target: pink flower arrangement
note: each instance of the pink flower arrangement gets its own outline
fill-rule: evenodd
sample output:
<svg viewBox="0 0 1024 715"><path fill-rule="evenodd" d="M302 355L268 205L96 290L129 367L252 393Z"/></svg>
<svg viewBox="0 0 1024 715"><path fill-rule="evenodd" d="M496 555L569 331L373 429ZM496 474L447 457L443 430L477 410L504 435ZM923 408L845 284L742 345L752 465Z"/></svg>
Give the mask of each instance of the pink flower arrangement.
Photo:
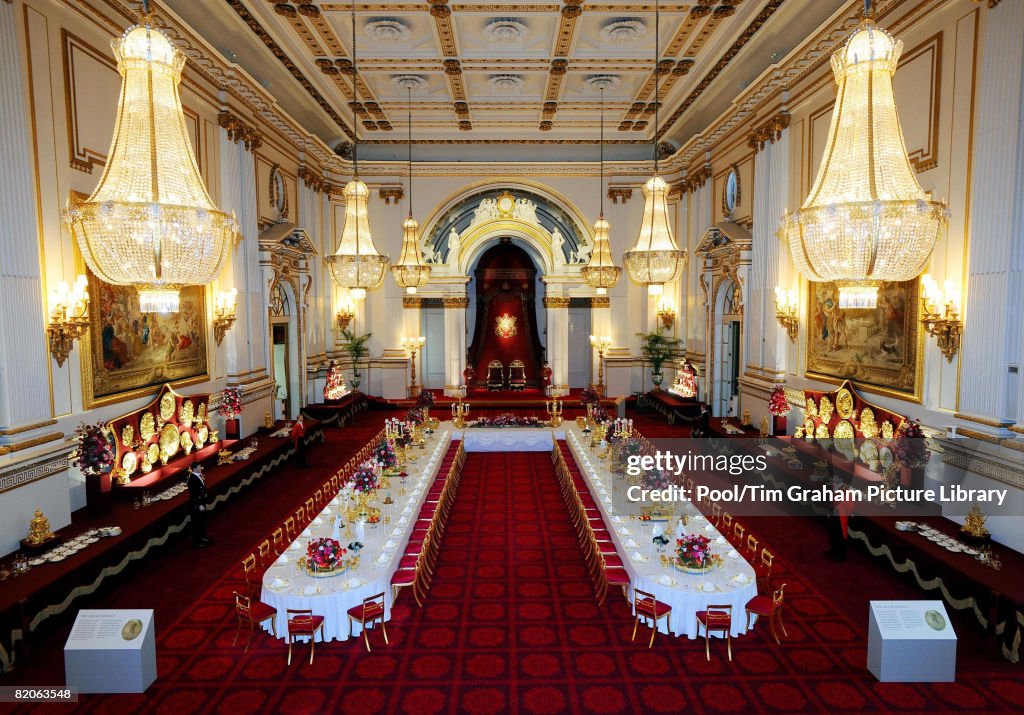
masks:
<svg viewBox="0 0 1024 715"><path fill-rule="evenodd" d="M371 468L369 463L364 462L356 471L353 475L350 481L354 490L361 493L369 493L376 489L378 485L378 478L376 472Z"/></svg>
<svg viewBox="0 0 1024 715"><path fill-rule="evenodd" d="M580 394L580 404L585 407L588 405L597 405L600 401L600 397L597 391L592 388L588 387L582 390Z"/></svg>
<svg viewBox="0 0 1024 715"><path fill-rule="evenodd" d="M310 541L307 548L307 563L312 569L328 571L334 569L339 566L346 551L339 542L331 538L317 538Z"/></svg>
<svg viewBox="0 0 1024 715"><path fill-rule="evenodd" d="M785 394L785 387L781 384L777 384L772 389L769 399L768 409L771 414L778 417L785 416L791 409Z"/></svg>
<svg viewBox="0 0 1024 715"><path fill-rule="evenodd" d="M222 395L222 399L219 411L224 416L229 419L233 419L241 415L243 409L242 402L241 388L237 386L231 386L224 389Z"/></svg>
<svg viewBox="0 0 1024 715"><path fill-rule="evenodd" d="M73 455L73 464L78 467L84 475L94 476L109 472L115 462L114 448L105 428L102 423L91 424L83 423L75 429L75 436L78 446Z"/></svg>
<svg viewBox="0 0 1024 715"><path fill-rule="evenodd" d="M374 449L372 454L375 459L381 464L384 469L394 469L397 465L397 458L395 454L394 449L388 440L382 439Z"/></svg>
<svg viewBox="0 0 1024 715"><path fill-rule="evenodd" d="M893 445L893 452L897 461L911 468L921 467L927 464L930 458L930 453L928 449L925 436L919 421L913 420L908 420L901 425L895 437Z"/></svg>
<svg viewBox="0 0 1024 715"><path fill-rule="evenodd" d="M416 402L416 406L422 409L423 408L428 409L434 407L435 403L434 393L426 389L422 389L419 394Z"/></svg>
<svg viewBox="0 0 1024 715"><path fill-rule="evenodd" d="M541 420L535 416L521 416L510 414L504 414L494 417L482 417L469 424L470 427L505 428L510 427L540 427L544 426Z"/></svg>
<svg viewBox="0 0 1024 715"><path fill-rule="evenodd" d="M691 534L677 540L677 560L682 566L697 569L703 569L709 567L715 559L711 552L709 539L703 535Z"/></svg>

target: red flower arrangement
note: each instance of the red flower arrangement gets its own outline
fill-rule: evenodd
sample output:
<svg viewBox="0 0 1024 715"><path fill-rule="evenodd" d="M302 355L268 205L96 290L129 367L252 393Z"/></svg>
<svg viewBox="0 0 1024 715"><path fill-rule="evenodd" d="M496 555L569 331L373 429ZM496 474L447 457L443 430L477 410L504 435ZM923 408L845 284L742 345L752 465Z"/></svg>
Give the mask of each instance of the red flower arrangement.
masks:
<svg viewBox="0 0 1024 715"><path fill-rule="evenodd" d="M389 470L397 467L397 458L394 449L389 441L385 439L380 441L373 451L372 455L377 462L381 464L383 468Z"/></svg>
<svg viewBox="0 0 1024 715"><path fill-rule="evenodd" d="M107 431L102 423L90 424L83 423L75 429L75 436L78 446L73 455L72 464L78 467L85 476L96 476L110 471L115 461L113 444L108 437Z"/></svg>
<svg viewBox="0 0 1024 715"><path fill-rule="evenodd" d="M368 463L364 463L356 470L351 479L351 483L354 490L361 493L369 493L376 489L378 485L378 480L376 472L372 469Z"/></svg>
<svg viewBox="0 0 1024 715"><path fill-rule="evenodd" d="M677 563L685 568L696 569L707 569L715 562L716 558L711 552L709 539L703 535L691 534L677 540Z"/></svg>
<svg viewBox="0 0 1024 715"><path fill-rule="evenodd" d="M545 426L537 416L519 416L511 414L503 414L495 417L482 417L469 424L470 427L487 427L494 428L517 427L540 427Z"/></svg>
<svg viewBox="0 0 1024 715"><path fill-rule="evenodd" d="M221 404L218 411L227 418L232 419L240 416L243 410L241 388L237 386L226 387L223 391Z"/></svg>
<svg viewBox="0 0 1024 715"><path fill-rule="evenodd" d="M307 547L307 564L309 568L320 571L331 571L339 566L346 551L339 542L331 538L317 538L311 540Z"/></svg>
<svg viewBox="0 0 1024 715"><path fill-rule="evenodd" d="M928 449L925 436L919 421L913 420L908 420L901 425L895 437L893 445L893 452L897 461L911 468L923 467L930 460L930 453Z"/></svg>
<svg viewBox="0 0 1024 715"><path fill-rule="evenodd" d="M409 422L416 425L421 425L424 421L424 414L423 410L416 408L407 410L405 421Z"/></svg>
<svg viewBox="0 0 1024 715"><path fill-rule="evenodd" d="M774 416L779 417L787 415L791 409L785 394L785 389L783 385L777 384L772 389L769 400L768 408L770 413Z"/></svg>
<svg viewBox="0 0 1024 715"><path fill-rule="evenodd" d="M428 409L434 407L435 403L435 398L433 393L430 390L424 389L420 391L417 399L416 406L422 409Z"/></svg>
<svg viewBox="0 0 1024 715"><path fill-rule="evenodd" d="M598 404L600 401L600 396L597 391L592 388L588 387L581 391L580 396L580 402L581 406L594 405Z"/></svg>

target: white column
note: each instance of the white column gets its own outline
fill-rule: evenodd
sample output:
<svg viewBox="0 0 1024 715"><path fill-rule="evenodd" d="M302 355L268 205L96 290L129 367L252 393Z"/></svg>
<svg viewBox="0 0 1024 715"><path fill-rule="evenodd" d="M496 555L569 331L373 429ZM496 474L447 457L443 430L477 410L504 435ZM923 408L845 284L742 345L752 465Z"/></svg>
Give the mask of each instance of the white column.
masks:
<svg viewBox="0 0 1024 715"><path fill-rule="evenodd" d="M464 379L463 374L466 351L466 310L468 302L465 295L460 296L450 296L443 298L444 304L444 319L446 350L446 385L461 385Z"/></svg>
<svg viewBox="0 0 1024 715"><path fill-rule="evenodd" d="M1024 396L1019 373L1022 351L1021 308L1024 303L1024 252L1020 249L1024 239L1024 90L1021 79L1024 72L1024 2L1004 2L987 11L976 116L969 257L969 276L965 305L966 310L961 362L959 411L968 415L992 418L1010 424L1024 420ZM1016 365L1019 372L1011 373L1011 365Z"/></svg>
<svg viewBox="0 0 1024 715"><path fill-rule="evenodd" d="M568 385L568 348L569 298L564 296L555 296L549 295L544 298L547 315L547 353L548 361L552 370L552 385Z"/></svg>
<svg viewBox="0 0 1024 715"><path fill-rule="evenodd" d="M3 229L0 236L0 336L0 426L5 428L37 424L52 417L47 386L52 358L49 354L45 330L47 311L41 278L40 250L35 173L31 151L32 142L28 121L29 106L26 94L17 28L20 4L0 3L0 109L0 164L8 178L0 195L0 214L3 218ZM70 283L74 276L64 278Z"/></svg>

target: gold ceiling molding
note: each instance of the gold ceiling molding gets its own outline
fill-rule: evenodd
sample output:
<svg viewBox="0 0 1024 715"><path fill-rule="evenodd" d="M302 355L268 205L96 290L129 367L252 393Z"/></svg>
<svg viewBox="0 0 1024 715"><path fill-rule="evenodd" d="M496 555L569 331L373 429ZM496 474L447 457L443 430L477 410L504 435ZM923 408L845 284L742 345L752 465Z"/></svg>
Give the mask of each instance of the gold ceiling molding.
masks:
<svg viewBox="0 0 1024 715"><path fill-rule="evenodd" d="M570 297L566 296L554 296L546 295L543 299L543 304L545 308L552 309L568 308L570 305Z"/></svg>
<svg viewBox="0 0 1024 715"><path fill-rule="evenodd" d="M748 137L747 145L757 151L763 150L766 144L778 141L781 137L784 130L790 126L791 120L791 116L787 111L783 110L774 115L769 120L752 130Z"/></svg>
<svg viewBox="0 0 1024 715"><path fill-rule="evenodd" d="M378 190L378 194L381 200L383 200L386 205L398 204L404 197L404 187L400 185L396 185L394 186L381 186Z"/></svg>
<svg viewBox="0 0 1024 715"><path fill-rule="evenodd" d="M443 307L449 309L463 309L468 308L469 302L467 295L456 295L454 296L443 296L441 299Z"/></svg>
<svg viewBox="0 0 1024 715"><path fill-rule="evenodd" d="M301 165L298 170L297 174L298 178L302 180L307 187L317 193L331 193L332 187L330 182L320 174L305 165Z"/></svg>
<svg viewBox="0 0 1024 715"><path fill-rule="evenodd" d="M246 149L252 151L263 145L263 139L261 133L254 127L248 124L231 111L223 110L218 115L218 125L226 130L229 139L234 143L243 143Z"/></svg>
<svg viewBox="0 0 1024 715"><path fill-rule="evenodd" d="M607 190L607 195L613 204L626 203L632 198L633 189L628 187L623 187L609 186Z"/></svg>
<svg viewBox="0 0 1024 715"><path fill-rule="evenodd" d="M590 304L592 308L611 308L610 297L608 296L595 296L590 298Z"/></svg>
<svg viewBox="0 0 1024 715"><path fill-rule="evenodd" d="M423 307L424 297L419 295L403 295L403 308L408 309L417 309Z"/></svg>
<svg viewBox="0 0 1024 715"><path fill-rule="evenodd" d="M691 193L702 187L712 175L712 169L710 164L705 164L692 173L688 173L679 183L680 190L684 193Z"/></svg>

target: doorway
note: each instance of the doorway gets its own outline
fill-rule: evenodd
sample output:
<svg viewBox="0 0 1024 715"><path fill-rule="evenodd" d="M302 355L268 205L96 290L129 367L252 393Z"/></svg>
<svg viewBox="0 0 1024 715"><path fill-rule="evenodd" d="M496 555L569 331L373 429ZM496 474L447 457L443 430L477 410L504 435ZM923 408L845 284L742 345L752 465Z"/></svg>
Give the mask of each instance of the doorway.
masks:
<svg viewBox="0 0 1024 715"><path fill-rule="evenodd" d="M737 284L731 280L723 283L720 288L717 304L715 327L717 334L717 345L714 368L713 413L718 416L736 416L738 404L742 330L742 298Z"/></svg>
<svg viewBox="0 0 1024 715"><path fill-rule="evenodd" d="M568 344L570 348L568 352L568 383L570 388L584 388L589 386L593 381L591 373L592 363L592 353L589 342L589 337L592 333L591 324L591 309L589 305L574 306L571 302L569 307Z"/></svg>

